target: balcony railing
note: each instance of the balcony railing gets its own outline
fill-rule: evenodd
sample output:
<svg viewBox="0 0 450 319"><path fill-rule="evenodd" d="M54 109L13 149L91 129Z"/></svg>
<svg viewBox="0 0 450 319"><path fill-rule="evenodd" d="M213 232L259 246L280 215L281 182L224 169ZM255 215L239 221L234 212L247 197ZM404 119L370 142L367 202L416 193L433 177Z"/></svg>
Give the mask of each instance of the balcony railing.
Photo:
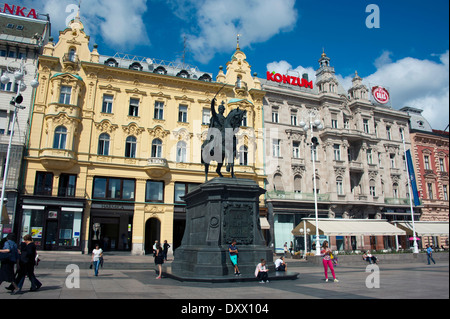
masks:
<svg viewBox="0 0 450 319"><path fill-rule="evenodd" d="M294 192L274 191L268 191L266 194L269 199L284 199L288 200L309 201L314 201L314 193L300 193ZM320 201L329 201L330 199L330 194L317 194L317 200Z"/></svg>

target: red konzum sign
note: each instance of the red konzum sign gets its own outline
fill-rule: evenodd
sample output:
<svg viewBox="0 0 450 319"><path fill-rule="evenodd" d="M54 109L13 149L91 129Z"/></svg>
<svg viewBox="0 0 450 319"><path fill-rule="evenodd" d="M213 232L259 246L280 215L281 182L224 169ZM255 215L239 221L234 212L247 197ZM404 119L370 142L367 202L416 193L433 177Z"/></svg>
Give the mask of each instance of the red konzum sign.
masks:
<svg viewBox="0 0 450 319"><path fill-rule="evenodd" d="M313 82L306 79L293 76L286 75L282 75L278 73L272 72L267 71L267 80L279 83L289 84L292 85L302 87L313 89Z"/></svg>
<svg viewBox="0 0 450 319"><path fill-rule="evenodd" d="M24 17L37 19L37 15L35 9L27 9L26 7L17 5L10 5L6 3L3 5L3 9L0 5L0 12Z"/></svg>

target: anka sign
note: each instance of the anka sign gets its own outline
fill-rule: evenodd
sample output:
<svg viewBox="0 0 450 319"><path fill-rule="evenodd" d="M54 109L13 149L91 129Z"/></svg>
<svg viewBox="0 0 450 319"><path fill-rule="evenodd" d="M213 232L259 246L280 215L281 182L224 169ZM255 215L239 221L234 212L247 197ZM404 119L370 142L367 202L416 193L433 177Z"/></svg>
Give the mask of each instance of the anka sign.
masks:
<svg viewBox="0 0 450 319"><path fill-rule="evenodd" d="M35 9L29 9L23 6L16 5L12 5L5 3L4 3L2 8L1 3L0 6L0 12L2 13L31 18L37 19L37 15Z"/></svg>
<svg viewBox="0 0 450 319"><path fill-rule="evenodd" d="M388 91L384 88L380 86L376 86L372 87L372 95L375 100L379 103L382 104L386 104L389 102L390 96Z"/></svg>
<svg viewBox="0 0 450 319"><path fill-rule="evenodd" d="M275 73L275 71L271 72L267 71L267 80L279 83L289 84L290 85L308 88L313 89L313 82L306 79L293 76L286 75L282 75L278 73Z"/></svg>

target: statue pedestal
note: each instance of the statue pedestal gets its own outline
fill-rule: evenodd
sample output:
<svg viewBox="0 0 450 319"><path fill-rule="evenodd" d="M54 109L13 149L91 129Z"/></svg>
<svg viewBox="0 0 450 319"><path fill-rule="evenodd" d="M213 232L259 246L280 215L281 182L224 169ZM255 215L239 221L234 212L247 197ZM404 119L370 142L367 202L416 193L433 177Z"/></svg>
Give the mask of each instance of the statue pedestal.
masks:
<svg viewBox="0 0 450 319"><path fill-rule="evenodd" d="M255 268L261 259L265 259L270 270L273 271L273 253L265 244L261 231L259 215L259 197L266 192L254 180L231 178L214 178L195 189L184 197L186 204L186 226L181 246L176 249L171 268L172 276L185 281L191 278L215 279L225 276L234 275L234 269L228 253L228 248L231 243L232 239L236 239L238 252L238 266L242 275L254 277Z"/></svg>

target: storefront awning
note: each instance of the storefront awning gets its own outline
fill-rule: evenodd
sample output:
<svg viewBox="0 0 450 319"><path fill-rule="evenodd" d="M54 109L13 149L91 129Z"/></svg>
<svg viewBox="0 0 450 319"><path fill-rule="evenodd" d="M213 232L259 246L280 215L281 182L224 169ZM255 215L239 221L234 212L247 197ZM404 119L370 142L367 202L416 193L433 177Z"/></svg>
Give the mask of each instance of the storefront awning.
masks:
<svg viewBox="0 0 450 319"><path fill-rule="evenodd" d="M318 221L319 235L334 236L383 236L406 235L405 231L394 226L385 220L379 219L330 219L320 218ZM315 218L306 218L292 230L292 234L296 236L303 236L304 230L302 233L300 230L305 228L305 222L306 224L306 229L310 230L309 235L316 235L316 222Z"/></svg>
<svg viewBox="0 0 450 319"><path fill-rule="evenodd" d="M262 230L266 230L270 229L270 225L266 217L260 217L260 222L261 228Z"/></svg>
<svg viewBox="0 0 450 319"><path fill-rule="evenodd" d="M429 221L416 221L414 223L415 229L417 236L449 236L449 222ZM408 235L413 235L413 228L412 221L403 221L399 222L395 222L399 228L405 230Z"/></svg>

